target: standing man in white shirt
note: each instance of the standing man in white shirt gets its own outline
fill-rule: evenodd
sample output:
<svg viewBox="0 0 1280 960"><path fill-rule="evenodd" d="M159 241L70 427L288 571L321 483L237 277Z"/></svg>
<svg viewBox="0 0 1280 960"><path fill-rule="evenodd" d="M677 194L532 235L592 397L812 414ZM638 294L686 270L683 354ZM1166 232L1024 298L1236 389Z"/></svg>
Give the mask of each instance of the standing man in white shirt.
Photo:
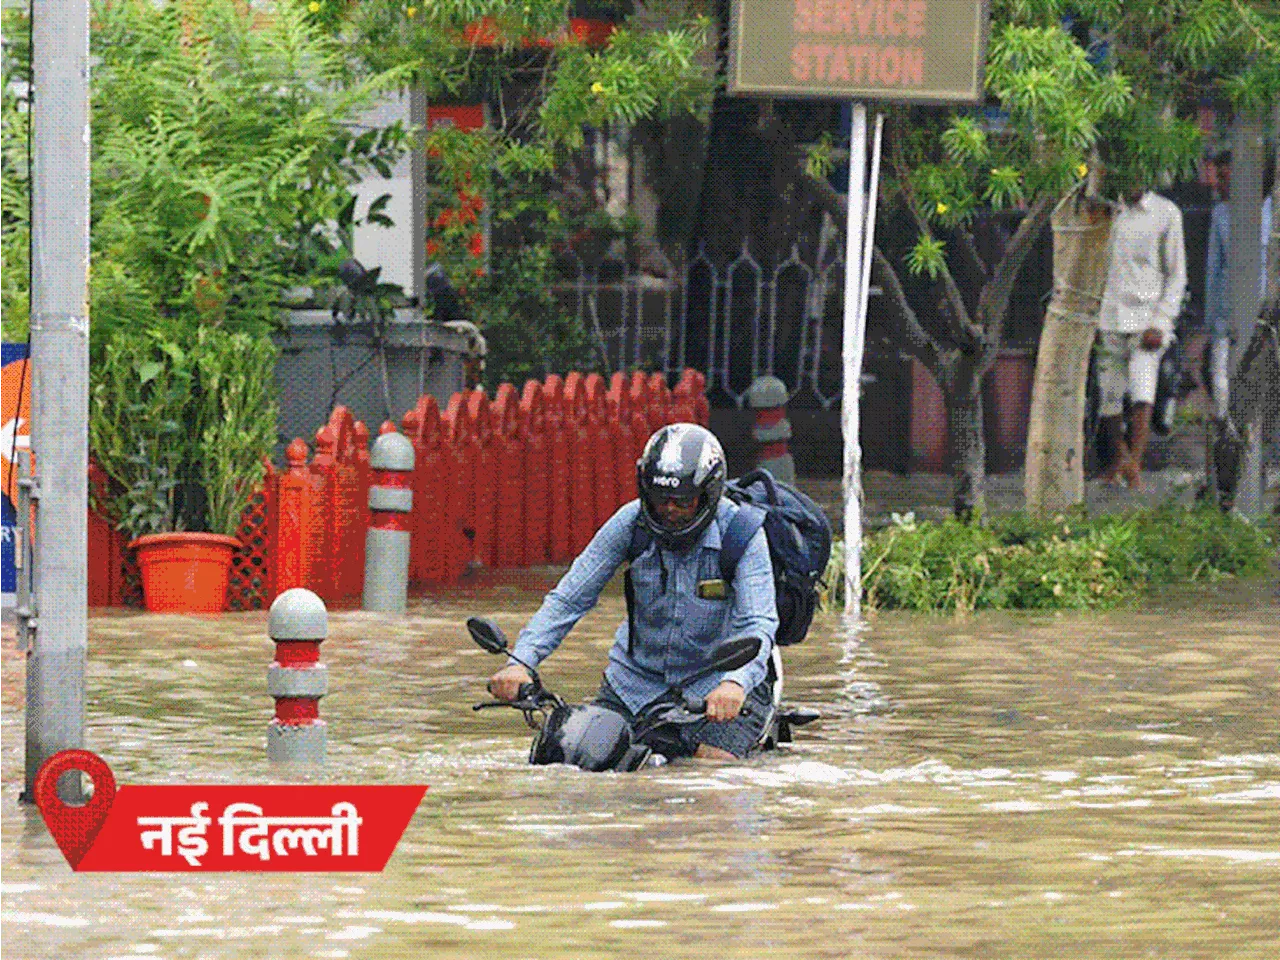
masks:
<svg viewBox="0 0 1280 960"><path fill-rule="evenodd" d="M1141 489L1141 466L1147 443L1161 357L1175 336L1175 322L1181 310L1186 287L1186 269L1182 217L1177 205L1152 191L1146 183L1133 178L1119 186L1119 198L1112 226L1107 280L1099 315L1098 372L1102 424L1113 451L1113 459L1102 475L1108 482L1124 481L1132 490ZM1126 392L1131 402L1126 435L1123 408Z"/></svg>

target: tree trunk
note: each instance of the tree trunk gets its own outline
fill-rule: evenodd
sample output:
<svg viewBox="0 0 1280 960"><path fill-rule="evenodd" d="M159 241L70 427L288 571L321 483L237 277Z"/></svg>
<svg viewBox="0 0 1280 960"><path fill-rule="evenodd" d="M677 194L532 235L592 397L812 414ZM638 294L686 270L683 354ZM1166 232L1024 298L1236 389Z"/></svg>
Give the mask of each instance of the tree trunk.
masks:
<svg viewBox="0 0 1280 960"><path fill-rule="evenodd" d="M1088 364L1106 275L1110 223L1105 206L1092 201L1076 191L1059 203L1051 218L1054 237L1054 294L1046 312L1037 360L1029 420L1024 491L1027 511L1040 515L1059 512L1084 500L1084 415Z"/></svg>
<svg viewBox="0 0 1280 960"><path fill-rule="evenodd" d="M1237 509L1249 516L1263 515L1262 434L1280 406L1280 303L1273 288L1280 266L1275 247L1278 218L1274 206L1280 202L1280 181L1273 185L1273 213L1269 263L1258 260L1260 239L1254 216L1260 216L1261 198L1250 191L1260 185L1261 156L1256 155L1254 131L1261 121L1237 118L1233 185L1231 219L1232 238L1243 237L1243 242L1233 241L1233 249L1241 254L1233 259L1229 279L1232 327L1236 331L1227 421L1213 425L1209 433L1210 449L1207 458L1207 489L1223 509ZM1260 268L1266 268L1267 289L1260 303L1253 279ZM1241 178L1242 156L1248 164Z"/></svg>
<svg viewBox="0 0 1280 960"><path fill-rule="evenodd" d="M981 384L977 361L966 355L961 355L956 365L951 389L945 391L948 426L948 446L953 468L954 487L953 498L953 511L958 518L968 520L977 512L981 513L985 506L985 446Z"/></svg>

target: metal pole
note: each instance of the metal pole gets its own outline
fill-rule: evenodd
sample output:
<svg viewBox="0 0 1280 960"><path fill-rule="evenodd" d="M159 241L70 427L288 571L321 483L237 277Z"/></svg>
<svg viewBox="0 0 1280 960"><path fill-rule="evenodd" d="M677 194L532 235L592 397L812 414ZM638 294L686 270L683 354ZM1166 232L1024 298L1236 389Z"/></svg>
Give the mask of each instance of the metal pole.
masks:
<svg viewBox="0 0 1280 960"><path fill-rule="evenodd" d="M865 198L866 109L864 104L855 102L852 107L845 255L845 286L844 291L842 420L845 569L845 613L854 617L860 617L860 566L862 531L862 504L859 394L865 330L859 323L863 298L861 259L864 251Z"/></svg>
<svg viewBox="0 0 1280 960"><path fill-rule="evenodd" d="M35 771L54 752L84 746L84 678L87 643L87 498L89 183L89 5L87 0L32 0L33 37L31 216L32 256L31 322L32 412L31 446L38 476L31 492L38 505L34 559L36 577L35 638L27 662L25 799L32 799ZM63 784L60 794L71 804L81 800L78 776Z"/></svg>

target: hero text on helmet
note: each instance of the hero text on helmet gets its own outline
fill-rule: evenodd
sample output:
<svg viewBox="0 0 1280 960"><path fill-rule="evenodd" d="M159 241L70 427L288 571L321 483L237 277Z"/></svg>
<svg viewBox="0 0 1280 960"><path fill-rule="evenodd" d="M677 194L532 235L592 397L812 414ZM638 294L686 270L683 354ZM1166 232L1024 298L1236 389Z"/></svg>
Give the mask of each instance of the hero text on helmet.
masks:
<svg viewBox="0 0 1280 960"><path fill-rule="evenodd" d="M668 549L685 549L697 541L714 518L723 492L727 471L724 453L719 441L710 431L696 424L679 423L661 427L649 440L637 465L637 481L640 494L640 522ZM692 519L675 528L669 526L658 511L660 501L667 498L697 500L697 509Z"/></svg>

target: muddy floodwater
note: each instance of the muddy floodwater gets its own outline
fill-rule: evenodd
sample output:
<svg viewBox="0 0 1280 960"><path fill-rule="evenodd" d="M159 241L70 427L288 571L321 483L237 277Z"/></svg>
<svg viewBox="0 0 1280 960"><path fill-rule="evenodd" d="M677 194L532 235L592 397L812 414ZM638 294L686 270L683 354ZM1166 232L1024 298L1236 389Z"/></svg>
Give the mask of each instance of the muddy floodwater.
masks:
<svg viewBox="0 0 1280 960"><path fill-rule="evenodd" d="M1274 583L1228 584L1161 596L1141 608L1102 615L987 615L960 621L883 613L855 632L831 616L786 655L787 700L814 706L824 715L789 747L746 762L718 765L690 762L626 775L526 766L529 732L515 712L472 712L496 660L470 644L461 623L472 613L491 613L512 634L536 606L546 582L490 585L414 604L405 619L336 611L323 651L332 690L320 708L329 725L329 782L428 784L430 788L384 873L292 875L73 874L33 810L16 802L23 780L23 666L6 625L3 661L3 957L18 958L646 958L1209 958L1280 957L1280 608ZM265 761L266 669L272 653L263 612L217 620L100 611L90 618L87 746L107 759L120 784L279 782ZM613 593L542 670L548 685L572 700L593 693L623 602Z"/></svg>

